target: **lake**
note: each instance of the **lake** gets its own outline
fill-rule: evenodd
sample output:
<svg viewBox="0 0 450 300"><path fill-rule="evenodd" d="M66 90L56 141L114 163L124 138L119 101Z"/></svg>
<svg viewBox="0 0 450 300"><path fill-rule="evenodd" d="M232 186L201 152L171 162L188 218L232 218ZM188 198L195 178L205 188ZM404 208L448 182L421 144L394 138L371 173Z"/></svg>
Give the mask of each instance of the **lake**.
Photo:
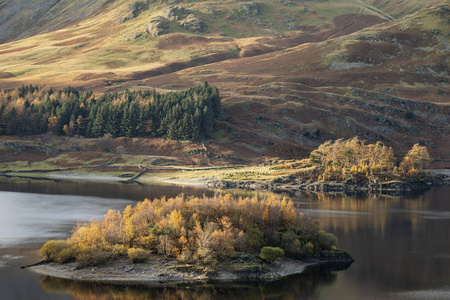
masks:
<svg viewBox="0 0 450 300"><path fill-rule="evenodd" d="M123 209L127 205L146 198L151 199L165 195L169 197L182 193L189 195L213 195L213 191L195 187L185 187L162 185L153 186L68 182L20 181L2 179L0 184L0 299L315 299L450 299L450 186L435 188L419 196L411 197L369 196L341 196L297 194L291 196L298 208L319 220L323 229L336 235L339 240L339 248L350 253L356 261L347 270L335 271L314 268L303 274L267 284L259 284L251 286L227 285L199 287L155 288L140 286L115 286L63 280L39 275L19 266L40 261L37 251L47 239L63 239L69 236L76 221L102 217L110 209ZM242 195L266 194L236 191Z"/></svg>

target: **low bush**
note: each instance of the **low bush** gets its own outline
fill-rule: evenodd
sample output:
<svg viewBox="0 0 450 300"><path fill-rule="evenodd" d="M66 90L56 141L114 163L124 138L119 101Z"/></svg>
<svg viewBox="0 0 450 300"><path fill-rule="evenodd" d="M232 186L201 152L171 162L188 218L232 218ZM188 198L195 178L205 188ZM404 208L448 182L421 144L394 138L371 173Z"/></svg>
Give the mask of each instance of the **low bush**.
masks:
<svg viewBox="0 0 450 300"><path fill-rule="evenodd" d="M129 248L128 251L128 256L132 261L134 263L141 263L147 261L149 258L150 252L146 250L138 248Z"/></svg>
<svg viewBox="0 0 450 300"><path fill-rule="evenodd" d="M111 256L110 252L107 252L100 248L87 248L85 249L84 250L76 254L76 262L75 264L77 268L80 268L88 266L94 266L102 264L109 260Z"/></svg>
<svg viewBox="0 0 450 300"><path fill-rule="evenodd" d="M284 250L278 247L263 247L261 250L260 254L260 258L270 263L272 263L278 258L280 258L284 256Z"/></svg>
<svg viewBox="0 0 450 300"><path fill-rule="evenodd" d="M303 254L307 256L312 256L314 253L314 244L311 242L307 242L304 247L303 250Z"/></svg>
<svg viewBox="0 0 450 300"><path fill-rule="evenodd" d="M338 241L337 237L330 233L327 233L321 230L322 231L319 231L318 239L319 245L322 250L336 250L337 245Z"/></svg>
<svg viewBox="0 0 450 300"><path fill-rule="evenodd" d="M74 257L73 252L70 248L70 245L66 242L68 241L60 240L53 240L46 242L43 246L39 251L44 257L45 258L53 261L62 263Z"/></svg>
<svg viewBox="0 0 450 300"><path fill-rule="evenodd" d="M120 244L115 244L112 248L111 252L112 256L117 257L125 257L129 254L128 253L129 248L124 245Z"/></svg>
<svg viewBox="0 0 450 300"><path fill-rule="evenodd" d="M72 248L65 248L61 250L57 256L54 261L58 263L65 263L75 259L75 254Z"/></svg>

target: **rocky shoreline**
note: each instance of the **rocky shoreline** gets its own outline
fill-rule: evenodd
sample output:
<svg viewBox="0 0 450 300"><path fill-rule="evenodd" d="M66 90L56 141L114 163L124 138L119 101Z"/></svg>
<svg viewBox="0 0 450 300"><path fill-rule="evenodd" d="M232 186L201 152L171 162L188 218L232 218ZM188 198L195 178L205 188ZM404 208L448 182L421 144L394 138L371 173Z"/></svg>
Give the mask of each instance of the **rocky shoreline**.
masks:
<svg viewBox="0 0 450 300"><path fill-rule="evenodd" d="M379 194L400 195L421 193L431 188L443 185L450 183L448 173L435 171L431 177L425 180L405 181L369 182L360 182L352 180L342 181L317 181L294 178L289 177L285 178L280 178L269 181L253 181L212 179L207 181L206 186L210 188L227 189L264 190L276 192L302 192L329 193L337 193L350 195L361 194Z"/></svg>
<svg viewBox="0 0 450 300"><path fill-rule="evenodd" d="M23 176L21 172L16 172L19 174L5 174L0 171L0 176L4 176L8 178L18 178L40 180L69 181L112 182L123 183L136 183L143 184L154 183L204 187L212 189L231 189L254 190L264 190L274 192L279 192L294 193L298 192L311 193L325 193L349 195L366 194L383 194L395 196L404 196L422 193L433 187L437 187L450 184L450 169L435 169L426 171L429 175L426 179L422 180L406 181L360 182L354 180L340 181L318 181L298 178L291 176L283 177L270 180L235 180L201 176L197 177L160 177L148 175L143 181L137 179L143 172L132 178L124 178L125 175L108 175L92 173L87 174L75 173L52 173L45 176Z"/></svg>
<svg viewBox="0 0 450 300"><path fill-rule="evenodd" d="M354 261L350 255L344 252L324 252L307 261L288 259L278 260L271 264L255 263L249 256L243 255L232 261L213 266L182 264L176 261L156 257L147 263L138 263L134 264L125 259L111 261L103 265L77 269L74 263L61 264L45 262L25 267L39 274L63 279L111 284L161 286L199 285L220 283L267 282L274 281L290 275L301 274L309 267L318 266L334 270L342 270L348 268Z"/></svg>

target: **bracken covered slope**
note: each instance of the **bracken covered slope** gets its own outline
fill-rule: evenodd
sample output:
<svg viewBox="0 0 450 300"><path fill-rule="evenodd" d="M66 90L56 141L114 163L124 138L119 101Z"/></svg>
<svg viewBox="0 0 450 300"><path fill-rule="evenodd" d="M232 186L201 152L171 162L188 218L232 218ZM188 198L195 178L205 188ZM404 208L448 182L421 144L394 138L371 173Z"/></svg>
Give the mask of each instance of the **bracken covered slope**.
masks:
<svg viewBox="0 0 450 300"><path fill-rule="evenodd" d="M226 113L231 117L222 123L221 135L256 154L296 156L328 139L357 136L372 141L381 140L392 146L401 154L418 141L429 147L434 158L448 161L449 138L449 74L449 6L437 6L398 20L372 27L353 34L319 43L307 44L263 55L218 63L186 70L141 81L140 83L179 88L186 84L205 80L218 86L226 97Z"/></svg>

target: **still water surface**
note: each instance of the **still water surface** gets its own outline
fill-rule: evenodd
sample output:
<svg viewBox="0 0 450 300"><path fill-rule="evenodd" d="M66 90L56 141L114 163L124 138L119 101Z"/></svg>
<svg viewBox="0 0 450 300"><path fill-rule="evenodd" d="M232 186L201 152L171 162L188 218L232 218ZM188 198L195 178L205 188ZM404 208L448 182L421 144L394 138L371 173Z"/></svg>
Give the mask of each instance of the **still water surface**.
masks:
<svg viewBox="0 0 450 300"><path fill-rule="evenodd" d="M40 259L36 251L46 240L66 238L77 221L101 217L110 209L121 209L142 199L181 194L210 195L214 192L199 188L168 186L148 186L83 183L17 182L3 180L0 185L0 299L231 299L450 299L450 186L431 190L421 196L406 198L384 196L374 197L350 197L300 194L292 196L298 207L318 219L324 229L333 233L339 238L339 248L352 254L356 261L349 269L337 272L314 269L307 273L264 285L246 286L229 286L194 288L163 288L125 287L83 283L46 277L19 268L20 265L36 262Z"/></svg>

